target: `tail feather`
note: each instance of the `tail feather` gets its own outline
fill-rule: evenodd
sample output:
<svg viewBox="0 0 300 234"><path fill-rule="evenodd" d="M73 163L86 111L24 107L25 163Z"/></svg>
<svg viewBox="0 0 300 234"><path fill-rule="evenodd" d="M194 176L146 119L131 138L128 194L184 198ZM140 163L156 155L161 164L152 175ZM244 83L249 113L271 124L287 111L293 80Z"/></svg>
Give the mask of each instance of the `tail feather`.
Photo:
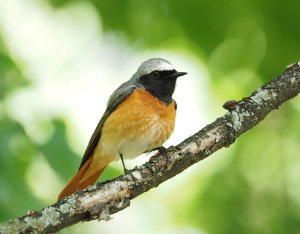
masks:
<svg viewBox="0 0 300 234"><path fill-rule="evenodd" d="M82 190L95 183L103 172L105 170L106 166L105 167L101 169L95 173L86 178L87 179L80 180L79 187L78 185L78 190Z"/></svg>
<svg viewBox="0 0 300 234"><path fill-rule="evenodd" d="M77 173L66 186L58 196L58 200L61 200L70 195L80 190L84 189L90 185L94 184L105 169L107 165L103 166L105 167L100 168L95 171L94 168L95 170L94 166L91 170L89 170L92 162L93 157L90 157L82 166Z"/></svg>

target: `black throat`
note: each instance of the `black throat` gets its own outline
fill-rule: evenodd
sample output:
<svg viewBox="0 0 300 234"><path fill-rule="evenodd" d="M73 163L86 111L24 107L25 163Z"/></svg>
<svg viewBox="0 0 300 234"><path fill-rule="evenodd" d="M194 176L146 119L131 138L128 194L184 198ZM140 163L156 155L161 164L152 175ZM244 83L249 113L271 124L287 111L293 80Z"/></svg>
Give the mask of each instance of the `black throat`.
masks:
<svg viewBox="0 0 300 234"><path fill-rule="evenodd" d="M174 92L176 84L176 79L172 79L171 81L166 82L166 84L161 86L151 87L145 89L150 92L152 95L156 97L160 100L166 103L166 105L169 105L172 101L172 96Z"/></svg>
<svg viewBox="0 0 300 234"><path fill-rule="evenodd" d="M175 77L171 77L165 76L161 77L158 79L154 79L150 74L146 75L145 75L140 78L140 81L144 88L149 92L155 97L164 102L168 105L172 102L172 96L174 92L176 84L177 78ZM163 75L167 75L169 74L165 74Z"/></svg>

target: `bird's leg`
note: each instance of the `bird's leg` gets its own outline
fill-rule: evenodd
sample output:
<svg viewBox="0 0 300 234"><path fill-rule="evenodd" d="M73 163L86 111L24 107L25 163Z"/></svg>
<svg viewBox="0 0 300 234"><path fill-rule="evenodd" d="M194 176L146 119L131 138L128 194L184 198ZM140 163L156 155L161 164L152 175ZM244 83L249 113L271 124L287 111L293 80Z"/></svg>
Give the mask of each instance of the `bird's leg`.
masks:
<svg viewBox="0 0 300 234"><path fill-rule="evenodd" d="M128 170L126 169L123 157L123 155L121 154L118 155L120 156L123 167L124 171L124 174L127 174Z"/></svg>
<svg viewBox="0 0 300 234"><path fill-rule="evenodd" d="M124 156L120 153L119 155L121 159L123 167L124 172L125 176L126 174L130 174L133 180L136 181L136 179L133 175L131 171L126 168L125 165L123 157Z"/></svg>

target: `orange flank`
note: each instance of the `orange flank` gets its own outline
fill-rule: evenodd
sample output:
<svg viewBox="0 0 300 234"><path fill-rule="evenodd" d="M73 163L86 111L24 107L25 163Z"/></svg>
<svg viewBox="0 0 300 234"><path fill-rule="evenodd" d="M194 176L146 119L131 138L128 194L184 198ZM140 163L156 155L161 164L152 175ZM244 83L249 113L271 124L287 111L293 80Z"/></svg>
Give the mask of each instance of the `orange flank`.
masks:
<svg viewBox="0 0 300 234"><path fill-rule="evenodd" d="M174 130L176 110L175 107L175 101L172 101L168 106L162 101L152 95L144 89L137 89L118 106L118 107L106 120L102 129L100 143L105 142L104 148L109 147L125 148L125 152L121 151L125 158L135 158L144 152L160 146L168 139ZM141 153L138 149L144 147L145 147ZM130 152L126 153L127 149ZM132 152L133 151L138 151L140 152Z"/></svg>

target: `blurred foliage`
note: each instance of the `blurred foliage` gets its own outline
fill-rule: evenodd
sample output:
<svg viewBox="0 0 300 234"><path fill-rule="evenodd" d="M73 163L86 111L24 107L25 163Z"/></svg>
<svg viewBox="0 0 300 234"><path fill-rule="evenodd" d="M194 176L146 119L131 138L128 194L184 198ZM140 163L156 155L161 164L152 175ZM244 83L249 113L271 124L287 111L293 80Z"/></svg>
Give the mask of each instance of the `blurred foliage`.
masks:
<svg viewBox="0 0 300 234"><path fill-rule="evenodd" d="M6 97L4 96L6 96L15 89L19 88L22 86L29 84L29 83L25 78L19 69L7 53L1 41L1 34L0 37L0 101Z"/></svg>
<svg viewBox="0 0 300 234"><path fill-rule="evenodd" d="M249 59L258 60L254 62L262 79L266 80L271 76L276 74L281 71L282 66L298 60L298 53L294 52L300 50L300 46L299 42L300 32L298 24L298 16L299 2L294 0L289 0L282 2L265 1L257 0L249 1L245 0L237 1L232 0L225 3L217 1L201 0L203 1L191 0L183 2L178 0L167 0L163 1L157 0L149 1L129 0L125 1L119 0L112 1L106 0L88 0L97 8L102 19L105 31L119 31L126 35L131 42L138 47L144 48L168 46L169 41L179 38L189 41L202 52L207 59L220 45L228 40L238 41L228 46L228 53L224 54L228 60L221 60L225 62L231 61L231 70L246 67L253 65ZM72 0L51 0L50 2L56 7L61 7L74 1ZM264 51L259 51L255 49L262 49L255 46L260 40L267 40L267 45ZM255 38L256 30L261 30L264 38ZM248 55L265 52L264 57L253 57ZM221 69L218 67L212 67L212 69Z"/></svg>
<svg viewBox="0 0 300 234"><path fill-rule="evenodd" d="M6 116L1 116L0 123L1 128L0 141L0 188L1 186L0 195L0 216L2 220L8 217L14 217L16 214L21 215L29 208L38 208L40 204L34 196L27 185L25 177L26 170L28 169L35 153L35 146L25 133L23 127Z"/></svg>
<svg viewBox="0 0 300 234"><path fill-rule="evenodd" d="M299 60L300 43L299 16L300 2L293 0L278 2L262 0L221 2L204 0L200 1L193 0L185 1L171 0L161 1L114 0L87 0L97 9L105 32L111 32L125 36L132 47L140 50L158 48L183 49L202 59L207 66L211 76L212 92L217 100L230 99L232 93L237 98L247 95L261 84L282 71L285 65ZM229 157L223 160L227 162L211 176L196 175L194 179L194 195L192 200L186 200L187 206L175 208L174 219L180 223L194 226L209 233L252 233L300 233L300 194L298 181L300 166L299 154L300 150L299 140L300 136L298 101L293 100L278 112L271 114L263 123L240 138L231 149ZM54 132L46 142L39 143L30 138L22 124L6 113L6 100L12 92L16 92L31 84L22 73L22 67L0 41L0 189L0 219L4 220L21 215L29 208L39 208L47 203L35 196L25 178L27 171L38 155L42 155L56 174L65 182L72 176L79 163L79 159L73 151L67 140L65 119L50 119ZM75 0L50 0L52 7L59 9L75 2ZM114 177L118 173L112 169L105 172L104 179Z"/></svg>
<svg viewBox="0 0 300 234"><path fill-rule="evenodd" d="M26 184L25 177L25 173L31 162L35 151L35 146L31 140L26 134L21 124L16 122L6 115L4 106L2 104L6 97L12 92L24 85L29 83L24 77L16 65L7 53L1 39L0 42L0 132L0 186L0 215L1 219L7 219L7 217L12 217L23 214L29 207L39 207L40 203L36 201L36 199ZM22 197L26 198L26 204L21 198Z"/></svg>
<svg viewBox="0 0 300 234"><path fill-rule="evenodd" d="M54 132L51 137L46 143L39 146L40 150L46 158L50 166L56 171L58 175L66 181L71 178L75 173L70 170L66 170L66 165L70 166L70 168L74 168L78 167L78 161L75 154L70 148L66 140L66 128L65 124L62 120L54 119L53 122L54 128ZM55 149L55 153L53 153L53 149Z"/></svg>

